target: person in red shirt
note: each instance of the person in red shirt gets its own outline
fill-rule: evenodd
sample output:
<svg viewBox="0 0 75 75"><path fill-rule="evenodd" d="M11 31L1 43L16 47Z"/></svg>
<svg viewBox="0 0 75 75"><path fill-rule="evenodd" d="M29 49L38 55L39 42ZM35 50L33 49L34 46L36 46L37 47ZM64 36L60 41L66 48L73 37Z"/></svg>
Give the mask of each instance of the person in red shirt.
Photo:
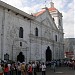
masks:
<svg viewBox="0 0 75 75"><path fill-rule="evenodd" d="M32 66L30 62L29 61L28 70L28 75L32 75Z"/></svg>
<svg viewBox="0 0 75 75"><path fill-rule="evenodd" d="M5 64L4 71L4 75L8 75L9 73L9 68L7 64Z"/></svg>

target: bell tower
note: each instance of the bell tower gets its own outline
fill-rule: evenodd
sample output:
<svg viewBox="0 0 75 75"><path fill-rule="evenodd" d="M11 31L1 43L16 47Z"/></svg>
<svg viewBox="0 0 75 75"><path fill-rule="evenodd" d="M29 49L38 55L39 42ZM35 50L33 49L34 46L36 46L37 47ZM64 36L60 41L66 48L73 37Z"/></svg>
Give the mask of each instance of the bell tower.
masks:
<svg viewBox="0 0 75 75"><path fill-rule="evenodd" d="M51 8L54 8L54 4L51 0L50 4Z"/></svg>
<svg viewBox="0 0 75 75"><path fill-rule="evenodd" d="M50 8L48 8L51 15L53 19L53 20L55 23L58 29L61 31L63 30L62 17L62 13L59 12L55 7L53 2L51 1L53 0L51 0L50 4Z"/></svg>

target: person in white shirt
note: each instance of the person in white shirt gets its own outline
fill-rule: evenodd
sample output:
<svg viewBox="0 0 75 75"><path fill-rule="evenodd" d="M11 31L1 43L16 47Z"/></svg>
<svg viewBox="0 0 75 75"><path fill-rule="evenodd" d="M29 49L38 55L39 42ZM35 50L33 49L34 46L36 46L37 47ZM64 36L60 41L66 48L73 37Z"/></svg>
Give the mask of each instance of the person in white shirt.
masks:
<svg viewBox="0 0 75 75"><path fill-rule="evenodd" d="M46 66L43 62L42 65L42 75L46 75Z"/></svg>
<svg viewBox="0 0 75 75"><path fill-rule="evenodd" d="M9 75L11 75L11 64L8 64L9 71Z"/></svg>
<svg viewBox="0 0 75 75"><path fill-rule="evenodd" d="M33 75L37 75L36 72L36 65L34 61L32 64L33 71Z"/></svg>

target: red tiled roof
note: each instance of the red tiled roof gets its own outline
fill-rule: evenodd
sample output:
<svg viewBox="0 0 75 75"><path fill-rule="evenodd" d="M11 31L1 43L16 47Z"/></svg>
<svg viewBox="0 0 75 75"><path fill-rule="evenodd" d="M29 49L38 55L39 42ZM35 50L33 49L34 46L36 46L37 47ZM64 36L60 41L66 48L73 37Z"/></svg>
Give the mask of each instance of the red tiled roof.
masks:
<svg viewBox="0 0 75 75"><path fill-rule="evenodd" d="M45 9L43 9L43 10L33 15L37 17L38 16L45 12ZM56 11L58 9L54 8L48 8L49 11Z"/></svg>
<svg viewBox="0 0 75 75"><path fill-rule="evenodd" d="M48 8L49 11L56 11L58 9L54 8Z"/></svg>
<svg viewBox="0 0 75 75"><path fill-rule="evenodd" d="M37 17L38 16L45 12L45 9L43 9L43 10L33 15Z"/></svg>

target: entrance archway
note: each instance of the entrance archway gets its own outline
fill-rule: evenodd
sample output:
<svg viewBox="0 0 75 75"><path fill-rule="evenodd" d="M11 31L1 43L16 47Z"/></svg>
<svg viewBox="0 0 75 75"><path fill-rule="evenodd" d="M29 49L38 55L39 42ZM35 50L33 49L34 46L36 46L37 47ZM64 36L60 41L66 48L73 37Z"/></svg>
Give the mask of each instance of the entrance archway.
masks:
<svg viewBox="0 0 75 75"><path fill-rule="evenodd" d="M53 60L52 59L52 52L49 46L48 46L46 50L46 62Z"/></svg>
<svg viewBox="0 0 75 75"><path fill-rule="evenodd" d="M24 56L22 52L21 51L17 57L17 61L22 62L20 63L24 62L25 57Z"/></svg>

